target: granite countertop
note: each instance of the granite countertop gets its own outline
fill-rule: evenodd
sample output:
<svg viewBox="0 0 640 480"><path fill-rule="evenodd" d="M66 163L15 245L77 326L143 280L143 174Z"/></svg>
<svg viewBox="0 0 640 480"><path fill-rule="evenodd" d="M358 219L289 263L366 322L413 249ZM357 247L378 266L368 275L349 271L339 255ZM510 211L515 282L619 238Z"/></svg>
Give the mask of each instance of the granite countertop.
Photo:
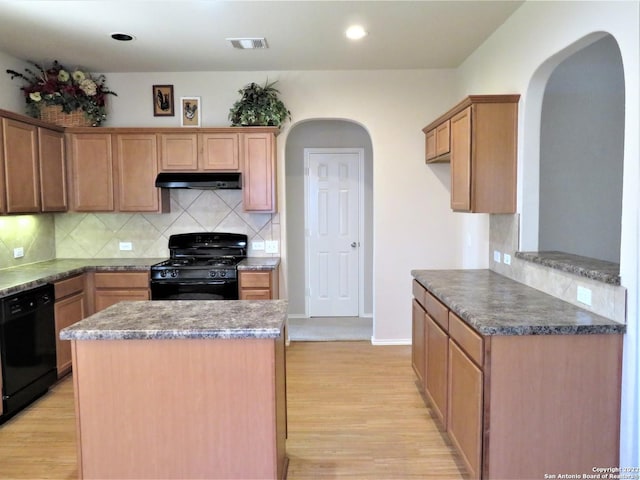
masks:
<svg viewBox="0 0 640 480"><path fill-rule="evenodd" d="M150 266L167 259L165 258L110 258L104 259L91 258L87 259L56 259L8 268L0 270L0 297L60 280L75 275L90 271L148 271ZM238 266L238 270L274 270L279 264L281 259L269 257L247 257Z"/></svg>
<svg viewBox="0 0 640 480"><path fill-rule="evenodd" d="M625 325L590 312L489 270L412 270L411 275L451 310L482 335L538 335L561 334L621 334L625 332Z"/></svg>
<svg viewBox="0 0 640 480"><path fill-rule="evenodd" d="M258 271L263 270L273 270L278 267L280 263L280 259L276 257L248 257L243 260L237 265L237 269L240 270Z"/></svg>
<svg viewBox="0 0 640 480"><path fill-rule="evenodd" d="M229 300L219 301L197 300L173 300L171 301L127 301L116 304L62 330L59 337L63 340L189 339L217 338L222 339L257 338L276 338L280 337L287 313L287 300Z"/></svg>
<svg viewBox="0 0 640 480"><path fill-rule="evenodd" d="M516 258L543 265L548 267L613 285L621 285L620 272L620 264L557 251L542 251L540 252L515 252Z"/></svg>
<svg viewBox="0 0 640 480"><path fill-rule="evenodd" d="M134 258L100 259L93 258L89 259L57 259L4 269L0 270L0 296L8 295L23 290L54 282L71 276L89 271L148 271L150 266L165 259L162 258Z"/></svg>

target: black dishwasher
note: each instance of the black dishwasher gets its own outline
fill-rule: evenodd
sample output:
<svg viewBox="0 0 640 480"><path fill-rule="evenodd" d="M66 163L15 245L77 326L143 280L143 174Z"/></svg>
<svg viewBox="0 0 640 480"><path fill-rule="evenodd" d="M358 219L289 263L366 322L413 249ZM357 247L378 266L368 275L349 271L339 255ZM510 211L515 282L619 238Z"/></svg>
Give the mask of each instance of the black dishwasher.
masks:
<svg viewBox="0 0 640 480"><path fill-rule="evenodd" d="M0 417L0 423L2 423L47 391L50 386L57 380L56 363L56 348L54 310L54 289L52 284L46 285L8 296L0 299L0 369L2 373L2 391L3 413Z"/></svg>

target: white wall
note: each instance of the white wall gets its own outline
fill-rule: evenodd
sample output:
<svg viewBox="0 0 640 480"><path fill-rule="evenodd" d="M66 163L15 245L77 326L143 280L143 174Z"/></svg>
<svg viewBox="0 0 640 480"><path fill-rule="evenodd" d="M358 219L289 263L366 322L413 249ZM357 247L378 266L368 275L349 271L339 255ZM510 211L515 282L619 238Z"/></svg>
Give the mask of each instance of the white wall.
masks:
<svg viewBox="0 0 640 480"><path fill-rule="evenodd" d="M26 63L0 51L0 109L2 109L18 113L23 114L25 110L25 104L23 95L19 89L24 83L19 79L11 80L10 74L5 73L7 69L15 70L23 74Z"/></svg>
<svg viewBox="0 0 640 480"><path fill-rule="evenodd" d="M596 40L598 31L611 34L618 43L621 53L625 79L625 127L621 259L621 284L628 289L627 332L625 336L621 431L621 465L637 467L640 463L640 417L639 366L638 348L639 342L638 316L639 222L639 198L638 185L640 181L638 136L639 126L639 107L640 9L637 1L608 2L543 2L533 1L523 4L459 69L458 93L462 95L470 93L503 93L516 92L524 95L520 103L518 163L518 210L521 214L522 228L520 247L524 249L535 244L529 222L537 224L537 174L539 149L541 92L551 70L573 50L579 49L587 42ZM537 81L545 75L544 82Z"/></svg>

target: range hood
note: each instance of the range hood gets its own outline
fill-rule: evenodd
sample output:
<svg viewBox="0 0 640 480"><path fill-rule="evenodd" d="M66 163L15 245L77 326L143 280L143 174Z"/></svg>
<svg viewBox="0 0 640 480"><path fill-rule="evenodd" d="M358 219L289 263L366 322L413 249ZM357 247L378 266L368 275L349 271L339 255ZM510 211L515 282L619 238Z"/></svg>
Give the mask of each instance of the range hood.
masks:
<svg viewBox="0 0 640 480"><path fill-rule="evenodd" d="M219 172L215 173L204 172L194 173L190 172L186 173L179 172L173 173L159 173L155 182L155 186L161 188L201 189L242 189L241 177L241 173L232 172L222 173Z"/></svg>

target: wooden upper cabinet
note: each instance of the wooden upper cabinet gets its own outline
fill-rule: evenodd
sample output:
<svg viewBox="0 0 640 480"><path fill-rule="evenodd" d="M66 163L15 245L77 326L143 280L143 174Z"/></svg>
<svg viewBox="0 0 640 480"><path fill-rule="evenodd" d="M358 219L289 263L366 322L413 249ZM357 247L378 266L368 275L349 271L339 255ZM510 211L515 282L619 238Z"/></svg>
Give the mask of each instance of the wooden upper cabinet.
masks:
<svg viewBox="0 0 640 480"><path fill-rule="evenodd" d="M453 159L451 162L451 208L455 211L471 211L471 107L468 107L451 119L452 142L451 149Z"/></svg>
<svg viewBox="0 0 640 480"><path fill-rule="evenodd" d="M160 166L160 171L192 172L199 171L238 171L240 167L239 144L239 133L158 133Z"/></svg>
<svg viewBox="0 0 640 480"><path fill-rule="evenodd" d="M454 211L481 213L514 213L516 209L517 119L519 95L488 95L486 96L469 96L449 111L423 129L427 138L427 153L434 149L434 161L451 160L451 206ZM446 154L437 154L438 130L448 119L450 122L449 131L441 130L442 138L449 136L450 152ZM430 136L434 136L434 146L430 148L429 141Z"/></svg>
<svg viewBox="0 0 640 480"><path fill-rule="evenodd" d="M161 210L161 190L155 187L155 180L158 171L157 164L157 147L155 134L117 134L115 138L115 160L114 164L117 189L117 210L127 212L157 212Z"/></svg>
<svg viewBox="0 0 640 480"><path fill-rule="evenodd" d="M168 192L155 187L155 180L158 170L158 147L155 133L72 133L68 136L70 145L69 162L69 189L71 193L71 211L111 212L115 211L132 212L163 212L168 210Z"/></svg>
<svg viewBox="0 0 640 480"><path fill-rule="evenodd" d="M240 169L239 152L239 134L235 133L207 133L199 135L201 155L201 162L200 167L204 170L221 170L236 171Z"/></svg>
<svg viewBox="0 0 640 480"><path fill-rule="evenodd" d="M198 149L198 135L194 133L160 133L158 136L160 161L159 164L160 171L194 171L198 170Z"/></svg>
<svg viewBox="0 0 640 480"><path fill-rule="evenodd" d="M112 138L111 134L97 133L93 134L69 134L69 143L70 147L69 158L71 202L71 209L75 211L114 211L115 205L113 179L113 171Z"/></svg>
<svg viewBox="0 0 640 480"><path fill-rule="evenodd" d="M439 125L425 132L426 138L426 163L444 162L449 162L450 144L450 121L446 120Z"/></svg>
<svg viewBox="0 0 640 480"><path fill-rule="evenodd" d="M275 194L276 190L275 167L275 141L273 133L242 133L242 155L244 160L242 172L243 176L243 205L245 211L275 212L277 208Z"/></svg>
<svg viewBox="0 0 640 480"><path fill-rule="evenodd" d="M65 165L65 155L64 136L62 132L54 131L39 127L38 134L41 199L42 212L67 211L67 199Z"/></svg>
<svg viewBox="0 0 640 480"><path fill-rule="evenodd" d="M40 194L37 137L37 126L7 118L2 118L4 170L4 184L6 196L6 213L32 213L40 211Z"/></svg>

